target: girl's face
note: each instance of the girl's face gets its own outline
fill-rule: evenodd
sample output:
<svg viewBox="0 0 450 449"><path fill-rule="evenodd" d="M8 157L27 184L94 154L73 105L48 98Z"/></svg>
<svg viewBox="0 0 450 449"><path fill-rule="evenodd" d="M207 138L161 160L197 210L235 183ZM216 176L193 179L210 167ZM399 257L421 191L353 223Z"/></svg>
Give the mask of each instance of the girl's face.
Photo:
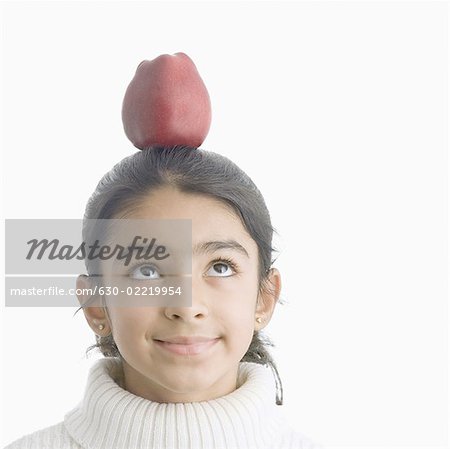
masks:
<svg viewBox="0 0 450 449"><path fill-rule="evenodd" d="M141 219L192 219L192 248L208 242L237 242L245 251L230 247L206 252L192 252L192 307L108 307L107 315L102 307L88 307L83 309L87 319L93 330L99 334L98 324L102 323L106 328L100 334L106 336L111 332L124 361L125 388L134 394L156 402L192 402L208 400L222 396L235 390L239 362L249 347L254 331L263 328L270 320L280 289L280 276L276 269L271 270L272 292L260 293L258 283L258 248L235 214L222 203L206 196L183 193L173 188L166 187L153 192L138 208L114 218ZM108 285L108 274L105 272L105 285ZM262 318L261 324L256 321L257 316ZM194 339L184 341L184 336ZM230 263L217 259L229 259ZM197 342L196 337L206 341Z"/></svg>

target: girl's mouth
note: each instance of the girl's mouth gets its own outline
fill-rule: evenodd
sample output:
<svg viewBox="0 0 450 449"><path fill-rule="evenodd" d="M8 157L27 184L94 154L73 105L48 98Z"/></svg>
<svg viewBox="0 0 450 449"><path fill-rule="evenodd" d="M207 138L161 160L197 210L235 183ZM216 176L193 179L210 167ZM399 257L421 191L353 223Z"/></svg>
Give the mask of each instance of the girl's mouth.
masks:
<svg viewBox="0 0 450 449"><path fill-rule="evenodd" d="M175 337L165 340L161 340L155 339L154 341L157 347L177 355L198 355L206 352L218 342L221 338L189 337Z"/></svg>

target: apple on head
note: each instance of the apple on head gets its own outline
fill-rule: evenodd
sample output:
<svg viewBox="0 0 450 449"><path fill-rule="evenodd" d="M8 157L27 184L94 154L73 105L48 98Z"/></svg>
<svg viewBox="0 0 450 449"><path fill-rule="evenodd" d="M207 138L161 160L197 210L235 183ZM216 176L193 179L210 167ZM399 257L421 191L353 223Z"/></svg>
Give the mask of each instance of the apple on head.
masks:
<svg viewBox="0 0 450 449"><path fill-rule="evenodd" d="M154 145L170 146L175 145L186 145L198 147L203 143L208 133L211 122L211 106L209 94L192 60L185 53L179 52L173 55L163 54L152 60L145 60L140 63L133 78L127 88L122 106L122 117L125 133L134 146L142 150Z"/></svg>

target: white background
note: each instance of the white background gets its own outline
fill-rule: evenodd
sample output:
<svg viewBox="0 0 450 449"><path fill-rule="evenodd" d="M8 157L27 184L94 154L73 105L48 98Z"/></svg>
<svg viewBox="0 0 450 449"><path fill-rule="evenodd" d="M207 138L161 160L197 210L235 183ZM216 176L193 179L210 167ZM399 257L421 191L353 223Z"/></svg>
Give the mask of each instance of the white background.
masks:
<svg viewBox="0 0 450 449"><path fill-rule="evenodd" d="M275 353L285 388L285 408L291 422L300 431L329 448L447 448L448 353L447 264L447 82L448 25L447 2L311 2L231 2L227 3L121 2L22 2L2 3L3 140L4 218L82 218L86 202L101 176L124 157L136 151L123 132L120 103L139 62L166 53L185 52L193 59L211 95L213 114L212 126L202 148L226 155L246 171L262 191L280 236L275 243L281 252L276 265L282 273L284 300L267 331L277 345ZM84 359L84 350L96 340L81 311L73 318L74 308L2 308L3 352L3 425L2 446L25 434L57 423L82 398L87 370L95 358Z"/></svg>

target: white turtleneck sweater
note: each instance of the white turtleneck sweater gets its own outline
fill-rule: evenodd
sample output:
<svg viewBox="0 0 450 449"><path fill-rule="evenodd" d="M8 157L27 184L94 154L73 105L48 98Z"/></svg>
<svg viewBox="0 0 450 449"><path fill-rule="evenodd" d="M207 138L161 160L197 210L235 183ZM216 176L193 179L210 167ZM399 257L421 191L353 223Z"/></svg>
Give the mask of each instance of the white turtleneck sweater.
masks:
<svg viewBox="0 0 450 449"><path fill-rule="evenodd" d="M65 415L62 422L27 435L8 445L5 449L251 449L323 449L305 436L290 429L282 415L281 407L275 404L274 380L270 368L254 363L240 363L236 390L229 394L210 401L187 403L157 403L135 395L123 388L123 372L120 359L110 357L97 360L90 369L83 399L77 406Z"/></svg>

